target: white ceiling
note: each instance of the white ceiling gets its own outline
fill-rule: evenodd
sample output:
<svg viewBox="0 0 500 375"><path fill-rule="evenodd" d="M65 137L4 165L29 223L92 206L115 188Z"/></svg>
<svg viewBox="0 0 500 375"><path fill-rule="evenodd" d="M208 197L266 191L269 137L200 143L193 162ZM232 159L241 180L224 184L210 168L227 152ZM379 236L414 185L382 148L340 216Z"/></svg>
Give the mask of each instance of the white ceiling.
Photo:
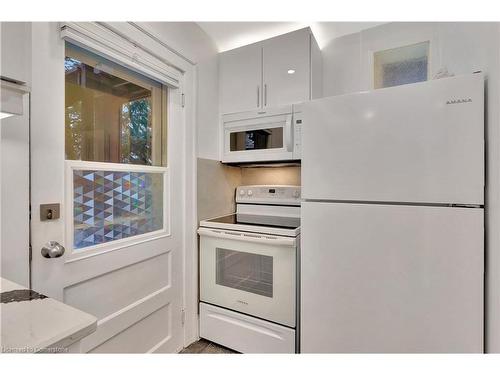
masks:
<svg viewBox="0 0 500 375"><path fill-rule="evenodd" d="M309 26L312 30L321 49L331 40L340 36L353 33L382 24L382 22L316 22L312 23L300 22L198 22L199 26L213 39L220 53L221 52L266 39L298 29Z"/></svg>

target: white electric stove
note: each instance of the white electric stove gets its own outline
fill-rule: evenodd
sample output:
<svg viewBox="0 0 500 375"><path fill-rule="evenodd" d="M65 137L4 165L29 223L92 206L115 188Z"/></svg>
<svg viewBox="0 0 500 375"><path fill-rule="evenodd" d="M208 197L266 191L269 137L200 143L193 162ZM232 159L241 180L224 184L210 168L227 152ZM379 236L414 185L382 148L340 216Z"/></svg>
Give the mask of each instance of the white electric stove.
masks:
<svg viewBox="0 0 500 375"><path fill-rule="evenodd" d="M298 258L300 239L300 186L255 185L238 187L236 191L237 213L212 219L201 221L198 232L200 236L200 336L235 350L246 353L293 353L297 351L297 341L298 271Z"/></svg>

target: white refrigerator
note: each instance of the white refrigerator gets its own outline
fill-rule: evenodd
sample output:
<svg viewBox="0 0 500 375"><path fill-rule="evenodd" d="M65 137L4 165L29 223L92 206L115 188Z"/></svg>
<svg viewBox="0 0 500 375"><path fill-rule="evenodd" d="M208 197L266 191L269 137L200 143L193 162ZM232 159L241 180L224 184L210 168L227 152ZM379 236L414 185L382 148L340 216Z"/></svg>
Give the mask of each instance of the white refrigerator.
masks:
<svg viewBox="0 0 500 375"><path fill-rule="evenodd" d="M479 73L395 87L320 99L302 104L303 120L301 246L300 352L384 353L483 352L484 206L484 77Z"/></svg>

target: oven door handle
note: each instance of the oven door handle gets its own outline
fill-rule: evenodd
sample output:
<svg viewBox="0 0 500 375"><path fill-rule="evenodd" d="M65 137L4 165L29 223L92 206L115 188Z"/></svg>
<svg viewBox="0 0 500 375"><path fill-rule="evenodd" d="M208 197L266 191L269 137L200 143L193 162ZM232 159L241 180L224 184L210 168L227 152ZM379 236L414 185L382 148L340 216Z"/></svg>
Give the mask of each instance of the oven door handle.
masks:
<svg viewBox="0 0 500 375"><path fill-rule="evenodd" d="M296 238L292 237L287 237L250 233L241 232L222 230L212 229L200 227L198 231L199 236L204 236L241 241L265 244L277 246L296 246Z"/></svg>

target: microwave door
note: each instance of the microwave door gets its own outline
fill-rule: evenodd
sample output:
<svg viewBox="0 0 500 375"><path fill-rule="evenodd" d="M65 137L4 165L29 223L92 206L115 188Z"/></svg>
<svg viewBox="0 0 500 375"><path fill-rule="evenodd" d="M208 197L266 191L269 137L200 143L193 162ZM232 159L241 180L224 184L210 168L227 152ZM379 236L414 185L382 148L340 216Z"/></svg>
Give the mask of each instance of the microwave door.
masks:
<svg viewBox="0 0 500 375"><path fill-rule="evenodd" d="M277 128L260 129L250 130L245 130L232 132L230 136L230 151L232 152L258 150L269 150L283 147L283 129L279 127Z"/></svg>
<svg viewBox="0 0 500 375"><path fill-rule="evenodd" d="M272 124L271 126L263 128L245 129L237 129L227 132L223 162L246 162L261 161L284 160L290 159L293 153L289 151L291 142L288 137L288 131L285 125L280 125Z"/></svg>
<svg viewBox="0 0 500 375"><path fill-rule="evenodd" d="M292 118L292 113L280 113L271 115L250 117L235 118L236 114L224 117L223 123L224 131L223 148L222 161L230 163L241 162L280 161L289 160L293 159L293 151L294 145L293 141Z"/></svg>

